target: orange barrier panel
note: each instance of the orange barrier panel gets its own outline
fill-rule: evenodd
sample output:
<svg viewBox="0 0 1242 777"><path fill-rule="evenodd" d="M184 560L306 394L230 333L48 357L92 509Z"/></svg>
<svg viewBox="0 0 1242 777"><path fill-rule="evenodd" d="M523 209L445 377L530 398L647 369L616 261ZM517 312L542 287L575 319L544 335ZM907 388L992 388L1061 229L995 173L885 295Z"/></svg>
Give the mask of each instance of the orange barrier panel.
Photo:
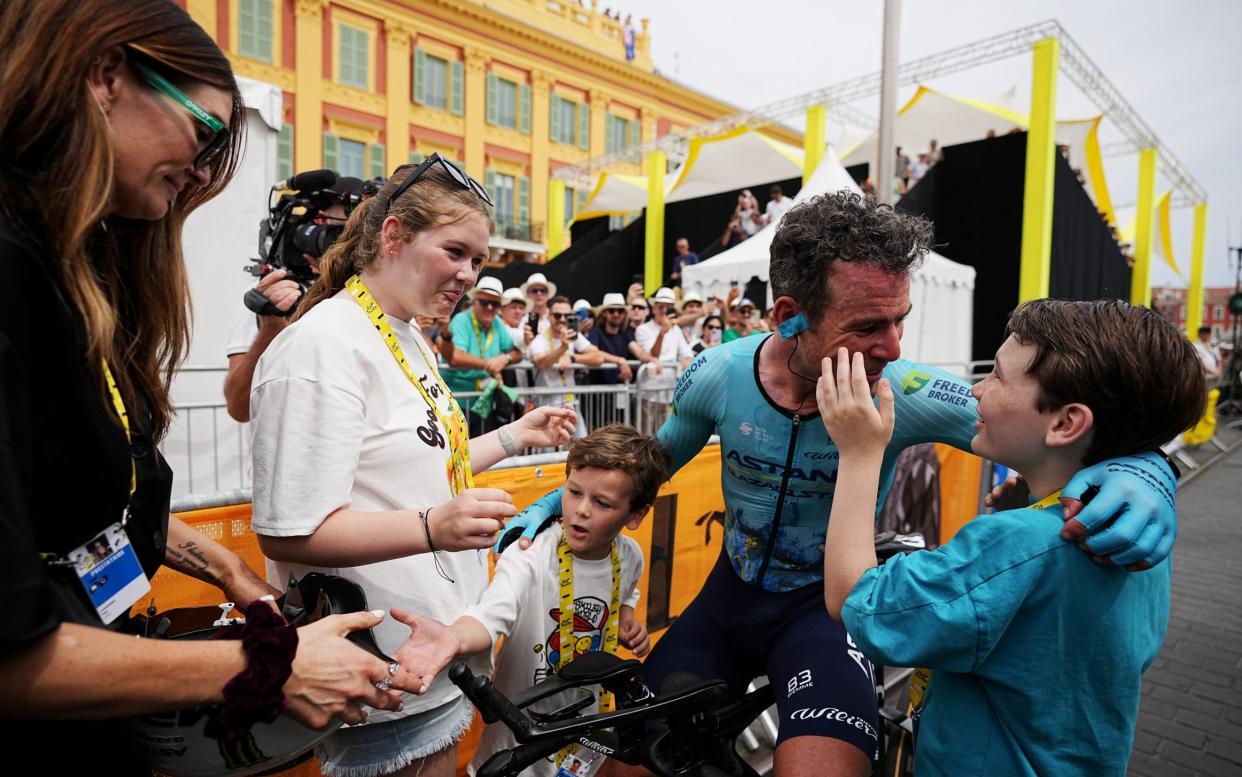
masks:
<svg viewBox="0 0 1242 777"><path fill-rule="evenodd" d="M967 522L978 514L978 498L982 473L982 458L943 444L936 444L935 448L941 461L940 482L941 505L940 516L940 544L946 543Z"/></svg>
<svg viewBox="0 0 1242 777"><path fill-rule="evenodd" d="M656 503L638 529L628 533L641 545L646 561L646 577L636 614L647 621L654 644L672 620L683 611L698 592L721 551L723 539L723 499L720 488L720 446L708 446L660 490ZM263 570L264 561L250 527L251 505L246 504L181 513L178 517L238 553L256 570ZM942 463L941 486L942 516L962 522L974 516L979 479L979 458L942 446L937 446ZM552 465L490 471L476 477L476 486L506 489L520 509L565 482L564 464ZM218 603L220 595L214 587L162 568L151 582L158 609ZM481 728L478 719L459 747L458 772L463 775L476 747ZM308 777L320 773L313 759L279 774L289 777ZM370 602L375 607L387 607L387 602ZM622 656L631 657L623 647Z"/></svg>

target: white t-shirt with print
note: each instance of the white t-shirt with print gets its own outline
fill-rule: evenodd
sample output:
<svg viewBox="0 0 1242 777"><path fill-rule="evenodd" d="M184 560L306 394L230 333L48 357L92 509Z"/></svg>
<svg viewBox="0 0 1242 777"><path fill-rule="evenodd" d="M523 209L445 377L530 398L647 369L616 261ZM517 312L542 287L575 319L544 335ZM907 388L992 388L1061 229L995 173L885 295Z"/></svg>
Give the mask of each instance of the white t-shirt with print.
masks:
<svg viewBox="0 0 1242 777"><path fill-rule="evenodd" d="M664 336L658 358L662 370L658 376L647 372L642 384L644 390L641 394L642 399L653 402L671 403L673 387L676 381L678 367L683 361L694 354L680 326L673 325ZM646 352L651 353L662 329L658 323L653 320L640 325L635 332L635 340Z"/></svg>
<svg viewBox="0 0 1242 777"><path fill-rule="evenodd" d="M441 423L432 424L427 403L407 378L360 306L344 292L321 303L278 335L259 360L251 390L253 467L253 531L264 536L310 536L334 510L382 511L436 506L451 499L447 470L450 454ZM372 609L398 606L450 623L468 606L476 602L487 584L487 558L481 551L441 552L438 556L451 582L438 575L431 553L349 568L328 569L268 560L268 581L284 589L290 577L317 570L359 582ZM381 722L441 706L461 694L446 677L438 677L425 696L406 695L403 712L370 711L369 722ZM388 318L415 375L437 385L424 357L431 352L416 326ZM409 628L389 617L373 630L381 649L391 656L409 635ZM452 396L435 388L436 400L445 418L451 410ZM423 531L416 519L411 521L410 532Z"/></svg>
<svg viewBox="0 0 1242 777"><path fill-rule="evenodd" d="M505 642L495 661L494 683L506 697L526 690L555 670L560 658L559 620L560 604L558 544L564 531L559 523L540 534L526 551L510 550L497 564L495 577L478 603L467 608L464 614L480 622L492 636L493 645L502 634ZM596 561L574 559L574 618L575 656L601 649L608 619L611 595L611 560L607 557ZM630 537L618 536L621 605L636 606L639 598L637 583L645 568L640 546ZM472 775L494 752L516 746L516 740L504 723L487 724L468 772ZM551 759L531 766L522 773L525 777L554 777L557 768ZM591 774L603 764L603 757L593 758ZM594 704L580 712L584 715L599 712Z"/></svg>
<svg viewBox="0 0 1242 777"><path fill-rule="evenodd" d="M563 370L553 364L550 368L535 371L535 386L539 387L552 386L575 386L574 368ZM562 341L552 335L549 330L533 339L528 349L529 357L532 361L543 357L561 347ZM569 403L567 395L540 396L538 404L543 405L561 406ZM586 337L579 335L571 341L570 349L574 353L582 353L592 347Z"/></svg>

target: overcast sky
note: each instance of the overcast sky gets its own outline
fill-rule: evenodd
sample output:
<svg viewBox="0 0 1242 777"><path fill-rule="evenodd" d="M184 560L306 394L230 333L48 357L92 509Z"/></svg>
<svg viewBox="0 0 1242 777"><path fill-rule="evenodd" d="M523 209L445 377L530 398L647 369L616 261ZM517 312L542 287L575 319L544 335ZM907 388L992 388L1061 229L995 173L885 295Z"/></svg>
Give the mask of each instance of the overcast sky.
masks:
<svg viewBox="0 0 1242 777"><path fill-rule="evenodd" d="M1234 286L1234 265L1227 257L1227 245L1242 245L1242 153L1237 142L1242 133L1242 1L1172 3L1149 0L1043 0L1037 3L1012 0L955 0L951 2L905 1L901 10L901 61L914 59L1049 19L1056 19L1206 191L1209 201L1205 280L1208 286ZM883 0L787 0L783 2L622 0L616 9L650 19L655 63L662 73L742 108L752 108L878 70L881 63ZM1015 87L1024 105L1029 98L1030 54L960 74L928 81L929 86L957 95L989 100ZM1118 207L1136 200L1137 154L1105 159L1112 199ZM1084 118L1099 113L1063 75L1058 82L1058 117ZM1191 209L1173 211L1174 253L1186 276L1190 275ZM1161 263L1153 266L1153 285L1186 285ZM878 96L853 106L878 117ZM1121 139L1114 128L1103 129L1101 143ZM899 92L898 106L914 92L912 86ZM1157 193L1167 190L1169 182L1158 176Z"/></svg>

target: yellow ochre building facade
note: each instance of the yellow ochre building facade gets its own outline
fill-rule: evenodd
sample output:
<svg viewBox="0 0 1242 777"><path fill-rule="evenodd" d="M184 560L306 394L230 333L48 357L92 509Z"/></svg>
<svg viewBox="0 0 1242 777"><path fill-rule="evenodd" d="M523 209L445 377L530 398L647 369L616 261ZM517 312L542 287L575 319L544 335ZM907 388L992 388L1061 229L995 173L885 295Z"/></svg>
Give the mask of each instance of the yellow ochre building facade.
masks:
<svg viewBox="0 0 1242 777"><path fill-rule="evenodd" d="M279 144L280 176L324 166L362 179L387 174L395 167L435 152L464 164L466 171L486 184L496 201L496 242L535 254L543 253L549 207L549 179L554 170L735 112L736 108L656 74L652 65L648 19L634 20L634 59L627 60L622 22L605 16L595 0L392 0L184 0L188 11L225 49L239 75L277 85L283 92L284 121ZM570 218L590 192L566 189L563 213ZM774 133L791 142L800 138L780 128Z"/></svg>

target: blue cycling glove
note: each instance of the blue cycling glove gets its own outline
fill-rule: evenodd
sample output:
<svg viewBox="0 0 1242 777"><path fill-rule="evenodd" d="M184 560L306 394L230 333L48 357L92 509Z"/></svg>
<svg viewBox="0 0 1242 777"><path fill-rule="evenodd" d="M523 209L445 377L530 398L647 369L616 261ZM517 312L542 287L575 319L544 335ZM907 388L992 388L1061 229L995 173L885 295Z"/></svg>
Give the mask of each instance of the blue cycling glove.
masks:
<svg viewBox="0 0 1242 777"><path fill-rule="evenodd" d="M509 520L494 547L494 552L498 557L511 544L523 538L533 540L537 534L543 531L562 515L562 488L549 493L534 502L524 510Z"/></svg>
<svg viewBox="0 0 1242 777"><path fill-rule="evenodd" d="M1087 545L1091 552L1107 557L1119 567L1143 561L1153 566L1167 558L1173 546L1177 531L1175 504L1176 476L1163 456L1155 451L1111 459L1080 470L1062 490L1062 496L1088 502L1075 517L1088 530ZM1097 490L1087 501L1082 498L1088 490Z"/></svg>

